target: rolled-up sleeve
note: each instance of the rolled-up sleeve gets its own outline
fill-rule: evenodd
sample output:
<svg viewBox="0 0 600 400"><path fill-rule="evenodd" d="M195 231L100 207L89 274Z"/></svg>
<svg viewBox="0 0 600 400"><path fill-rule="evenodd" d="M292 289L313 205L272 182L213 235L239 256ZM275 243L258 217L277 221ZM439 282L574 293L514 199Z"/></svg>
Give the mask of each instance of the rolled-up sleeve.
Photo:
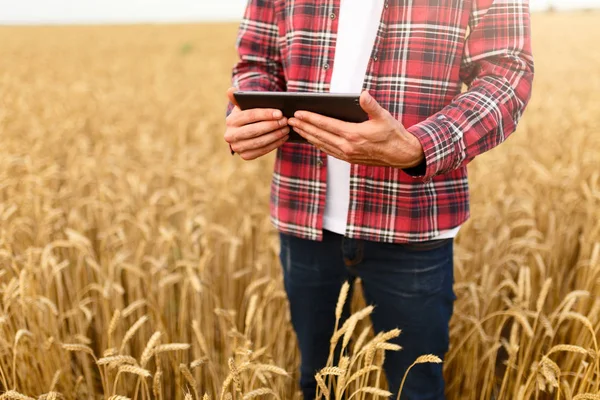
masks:
<svg viewBox="0 0 600 400"><path fill-rule="evenodd" d="M421 123L412 126L406 129L418 138L423 148L425 161L419 166L405 171L426 181L437 175L444 174L465 165L477 156L499 145L515 130L531 96L534 68L531 46L530 17L528 0L475 0L470 21L470 33L466 41L460 76L462 81L468 85L468 90L458 96L447 106Z"/></svg>
<svg viewBox="0 0 600 400"><path fill-rule="evenodd" d="M278 43L279 34L274 0L249 0L237 35L236 47L239 58L232 71L232 85L239 90L256 91L285 91L285 82ZM233 107L230 103L227 110L228 115Z"/></svg>

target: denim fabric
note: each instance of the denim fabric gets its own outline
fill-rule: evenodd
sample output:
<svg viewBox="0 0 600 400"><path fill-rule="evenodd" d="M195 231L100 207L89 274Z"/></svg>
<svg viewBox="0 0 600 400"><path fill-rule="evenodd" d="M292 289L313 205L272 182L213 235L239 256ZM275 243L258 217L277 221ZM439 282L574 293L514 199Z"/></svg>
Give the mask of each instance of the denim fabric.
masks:
<svg viewBox="0 0 600 400"><path fill-rule="evenodd" d="M420 355L434 354L443 359L449 345L449 322L452 314L455 297L453 290L453 239L447 239L407 244L392 244L351 239L325 230L323 241L312 241L280 233L281 247L280 255L285 286L289 301L292 321L298 340L301 356L301 373L300 384L305 400L314 399L316 389L315 372L325 366L329 354L330 340L335 325L335 308L343 281L353 282L355 278L360 277L367 303L376 306L371 318L376 332L398 328L402 331L399 337L392 341L402 346L402 351L386 353L384 368L394 400L407 367ZM402 399L419 400L444 400L444 383L441 364L420 364L412 368L404 385ZM347 318L350 310L346 307L343 318Z"/></svg>

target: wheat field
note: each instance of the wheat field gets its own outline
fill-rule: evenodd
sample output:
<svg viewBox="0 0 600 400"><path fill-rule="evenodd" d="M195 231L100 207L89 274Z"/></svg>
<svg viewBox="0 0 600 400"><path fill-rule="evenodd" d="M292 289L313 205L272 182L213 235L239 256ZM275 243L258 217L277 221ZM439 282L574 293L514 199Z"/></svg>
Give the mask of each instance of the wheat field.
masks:
<svg viewBox="0 0 600 400"><path fill-rule="evenodd" d="M273 156L249 163L230 156L223 140L225 95L234 54L235 24L87 27L0 27L0 394L0 399L300 399L296 386L299 361L279 269L277 236L268 219L268 195ZM536 73L533 98L516 134L500 147L476 159L469 168L472 191L472 216L456 238L456 309L451 326L452 343L445 365L448 399L600 399L600 53L600 12L563 14L535 14L533 20ZM340 301L352 301L355 314L334 335L346 348L338 364L319 372L321 398L383 399L387 392L381 367L386 351L399 351L387 341L400 333L395 331L373 336L368 319L370 309L359 296L346 300L342 291ZM417 362L438 362L425 355Z"/></svg>

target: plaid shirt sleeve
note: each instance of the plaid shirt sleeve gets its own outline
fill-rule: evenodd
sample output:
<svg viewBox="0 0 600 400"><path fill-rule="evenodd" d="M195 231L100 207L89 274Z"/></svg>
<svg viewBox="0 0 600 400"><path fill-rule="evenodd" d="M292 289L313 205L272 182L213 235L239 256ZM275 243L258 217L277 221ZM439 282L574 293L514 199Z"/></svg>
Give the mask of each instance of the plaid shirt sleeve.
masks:
<svg viewBox="0 0 600 400"><path fill-rule="evenodd" d="M528 0L474 0L469 24L470 33L466 41L460 75L462 81L468 85L468 90L456 98L447 106L426 120L406 129L420 140L425 154L425 163L406 172L427 182L437 175L442 175L467 164L475 157L499 145L514 131L531 95L534 68L530 36L530 20Z"/></svg>
<svg viewBox="0 0 600 400"><path fill-rule="evenodd" d="M276 13L275 0L249 0L239 30L236 45L239 59L233 69L232 75L233 86L240 90L259 91L285 91L285 81L277 39L279 35ZM227 111L227 116L232 111L233 105L229 103Z"/></svg>

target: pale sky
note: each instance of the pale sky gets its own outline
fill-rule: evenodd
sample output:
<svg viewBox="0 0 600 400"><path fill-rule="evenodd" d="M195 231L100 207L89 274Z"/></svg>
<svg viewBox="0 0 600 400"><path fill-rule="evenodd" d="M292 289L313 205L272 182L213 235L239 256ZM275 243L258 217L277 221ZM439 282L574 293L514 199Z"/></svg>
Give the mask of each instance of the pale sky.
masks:
<svg viewBox="0 0 600 400"><path fill-rule="evenodd" d="M165 22L215 20L238 20L241 16L248 0L0 0L0 24L96 23L158 22ZM546 8L551 3L558 9L580 8L600 8L600 0L530 0L531 8L537 10Z"/></svg>

